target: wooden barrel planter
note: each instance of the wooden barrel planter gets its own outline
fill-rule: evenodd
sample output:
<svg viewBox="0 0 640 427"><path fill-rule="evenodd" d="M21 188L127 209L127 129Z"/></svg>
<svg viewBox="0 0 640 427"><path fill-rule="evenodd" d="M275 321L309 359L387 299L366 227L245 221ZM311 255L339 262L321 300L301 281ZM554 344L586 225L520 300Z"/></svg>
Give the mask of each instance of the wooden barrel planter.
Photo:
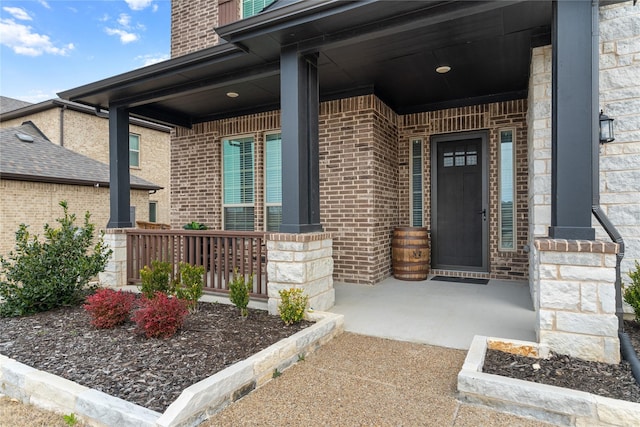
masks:
<svg viewBox="0 0 640 427"><path fill-rule="evenodd" d="M394 277L401 280L424 280L428 277L430 262L429 233L427 228L419 227L398 227L394 229L392 241L392 264Z"/></svg>

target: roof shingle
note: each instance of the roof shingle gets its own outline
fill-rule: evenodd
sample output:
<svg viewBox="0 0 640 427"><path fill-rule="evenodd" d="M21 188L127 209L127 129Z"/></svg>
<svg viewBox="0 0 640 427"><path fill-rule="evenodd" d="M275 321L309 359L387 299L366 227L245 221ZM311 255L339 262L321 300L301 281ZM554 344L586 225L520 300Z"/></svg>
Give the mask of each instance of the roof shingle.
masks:
<svg viewBox="0 0 640 427"><path fill-rule="evenodd" d="M0 129L0 177L4 179L95 186L109 186L109 165L100 162L52 143L48 141L36 126L28 122L20 126ZM158 190L162 187L132 175L130 181L132 189ZM29 136L34 141L28 142L19 138L20 134Z"/></svg>

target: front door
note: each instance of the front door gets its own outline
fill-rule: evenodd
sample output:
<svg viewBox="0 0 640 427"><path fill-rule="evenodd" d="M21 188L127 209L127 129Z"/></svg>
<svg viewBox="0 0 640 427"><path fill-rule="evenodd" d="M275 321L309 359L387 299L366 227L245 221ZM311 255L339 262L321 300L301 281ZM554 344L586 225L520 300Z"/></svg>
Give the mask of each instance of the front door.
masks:
<svg viewBox="0 0 640 427"><path fill-rule="evenodd" d="M486 147L487 135L484 131L460 134L433 136L431 145L432 161L432 223L432 267L438 269L482 271L487 271L487 227L488 223L487 200Z"/></svg>

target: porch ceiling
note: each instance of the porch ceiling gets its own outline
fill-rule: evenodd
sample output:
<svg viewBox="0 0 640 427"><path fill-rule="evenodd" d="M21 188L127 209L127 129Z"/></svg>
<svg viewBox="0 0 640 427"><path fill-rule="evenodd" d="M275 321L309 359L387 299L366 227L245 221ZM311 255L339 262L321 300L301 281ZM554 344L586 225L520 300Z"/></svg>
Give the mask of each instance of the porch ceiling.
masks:
<svg viewBox="0 0 640 427"><path fill-rule="evenodd" d="M531 47L550 43L551 1L472 1L368 1L354 2L334 1L293 3L217 29L220 36L231 42L61 93L60 97L106 109L110 105L129 105L131 114L166 123L185 126L218 118L279 108L280 89L279 58L281 46L296 44L301 52L319 54L318 64L321 100L373 92L399 113L405 113L523 97L527 91ZM452 69L448 74L437 74L435 67L448 64ZM226 92L238 92L238 98L227 98Z"/></svg>

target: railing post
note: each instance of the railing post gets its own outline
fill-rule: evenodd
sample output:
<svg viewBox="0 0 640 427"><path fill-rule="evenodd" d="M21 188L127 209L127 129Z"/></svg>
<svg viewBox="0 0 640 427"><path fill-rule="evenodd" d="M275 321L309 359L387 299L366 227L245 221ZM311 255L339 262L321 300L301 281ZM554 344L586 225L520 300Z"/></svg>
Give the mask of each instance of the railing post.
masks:
<svg viewBox="0 0 640 427"><path fill-rule="evenodd" d="M331 308L335 302L335 291L333 287L333 276L332 239L328 233L313 233L297 234L275 233L267 236L268 281L267 288L269 298L268 304L269 314L278 314L278 306L281 300L278 291L291 288L301 288L309 298L309 306L314 309L322 311Z"/></svg>
<svg viewBox="0 0 640 427"><path fill-rule="evenodd" d="M104 237L104 244L113 251L104 272L99 273L99 281L102 286L109 287L121 287L127 285L127 240L126 229L106 229Z"/></svg>

